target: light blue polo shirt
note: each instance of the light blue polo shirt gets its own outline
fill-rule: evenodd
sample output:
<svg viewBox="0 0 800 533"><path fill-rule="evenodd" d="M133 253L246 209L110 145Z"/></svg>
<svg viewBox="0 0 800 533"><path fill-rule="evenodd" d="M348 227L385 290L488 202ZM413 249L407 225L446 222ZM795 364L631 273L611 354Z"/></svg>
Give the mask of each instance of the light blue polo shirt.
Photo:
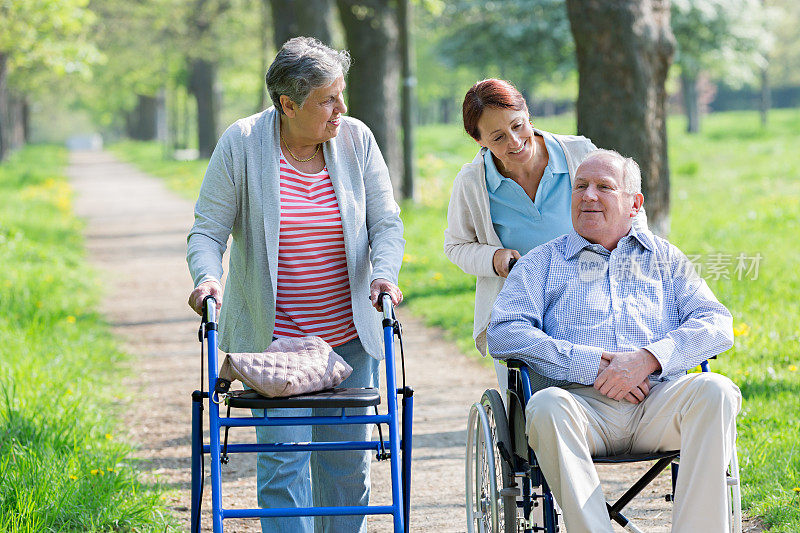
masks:
<svg viewBox="0 0 800 533"><path fill-rule="evenodd" d="M497 169L489 149L484 156L484 162L491 217L494 228L504 248L515 249L523 256L532 249L572 230L571 215L571 186L566 158L562 147L552 135L546 132L540 131L544 139L549 158L535 196L535 202L531 200L520 185L511 179L501 175Z"/></svg>

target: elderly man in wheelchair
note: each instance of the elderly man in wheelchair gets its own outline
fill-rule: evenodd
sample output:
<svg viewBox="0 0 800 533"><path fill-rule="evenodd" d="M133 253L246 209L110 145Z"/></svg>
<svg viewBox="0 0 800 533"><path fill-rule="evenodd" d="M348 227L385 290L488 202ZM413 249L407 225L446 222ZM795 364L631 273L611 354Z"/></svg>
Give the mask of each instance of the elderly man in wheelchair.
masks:
<svg viewBox="0 0 800 533"><path fill-rule="evenodd" d="M636 230L631 223L643 204L639 165L613 151L599 150L591 153L578 168L572 190L571 211L574 231L532 250L517 263L495 303L487 334L489 352L496 358L524 368L538 382L553 385L531 390L524 409L526 438L539 469L562 511L568 533L613 531L610 518L614 513L606 502L594 464L602 457L675 451L668 462L680 453L680 473L674 483L672 530L678 532L729 532L732 517L725 472L735 453L735 419L741 407L741 392L728 378L710 372L686 373L733 345L732 316L716 298L688 260L675 246L645 230ZM555 531L557 526L540 529L506 514L506 522L516 522L504 531ZM510 450L499 451L509 461Z"/></svg>

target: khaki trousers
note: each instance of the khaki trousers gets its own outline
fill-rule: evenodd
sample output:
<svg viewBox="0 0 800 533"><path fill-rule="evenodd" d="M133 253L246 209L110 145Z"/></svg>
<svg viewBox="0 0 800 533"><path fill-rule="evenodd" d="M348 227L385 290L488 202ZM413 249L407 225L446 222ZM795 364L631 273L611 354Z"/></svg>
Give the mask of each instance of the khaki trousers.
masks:
<svg viewBox="0 0 800 533"><path fill-rule="evenodd" d="M563 513L568 533L597 532L613 532L602 489L591 457L629 453L681 450L679 474L676 485L672 524L672 532L691 533L728 532L730 519L725 476L735 443L735 418L741 408L741 392L728 378L715 373L695 373L667 382L651 382L650 394L638 405L608 398L591 387L579 385L562 388L551 387L535 393L526 405L527 435L543 473Z"/></svg>

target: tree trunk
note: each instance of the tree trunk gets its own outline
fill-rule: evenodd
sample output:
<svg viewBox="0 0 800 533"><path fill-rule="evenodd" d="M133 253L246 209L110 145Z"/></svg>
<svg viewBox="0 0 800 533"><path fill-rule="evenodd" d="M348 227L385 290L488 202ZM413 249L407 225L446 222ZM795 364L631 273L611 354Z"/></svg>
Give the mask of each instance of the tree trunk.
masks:
<svg viewBox="0 0 800 533"><path fill-rule="evenodd" d="M197 110L198 153L201 158L210 157L215 147L218 136L218 114L220 99L216 78L217 68L217 44L214 40L213 24L231 7L231 3L224 0L196 0L187 25L193 33L193 37L197 44L187 57L188 66L188 90L195 98Z"/></svg>
<svg viewBox="0 0 800 533"><path fill-rule="evenodd" d="M445 124L450 124L453 119L451 118L452 102L452 97L446 97L440 98L440 104L441 122Z"/></svg>
<svg viewBox="0 0 800 533"><path fill-rule="evenodd" d="M760 107L759 105L761 123L762 127L767 127L768 113L771 107L771 91L769 81L767 68L765 66L761 72Z"/></svg>
<svg viewBox="0 0 800 533"><path fill-rule="evenodd" d="M276 49L280 49L285 42L293 37L302 36L313 37L330 46L331 42L331 30L333 18L332 0L270 0L273 20L273 36Z"/></svg>
<svg viewBox="0 0 800 533"><path fill-rule="evenodd" d="M167 109L167 91L166 87L161 87L158 92L155 98L156 105L155 118L155 127L156 139L165 147L169 146L168 120Z"/></svg>
<svg viewBox="0 0 800 533"><path fill-rule="evenodd" d="M388 166L396 196L401 192L402 160L399 138L400 117L399 113L400 105L398 92L400 68L398 50L398 28L395 10L391 6L395 3L389 0L338 0L341 20L345 31L348 48L353 60L349 74L348 97L349 114L363 121L373 132Z"/></svg>
<svg viewBox="0 0 800 533"><path fill-rule="evenodd" d="M130 112L126 118L126 133L131 139L148 141L156 138L157 134L158 106L158 102L156 96L142 95L137 95L137 103L135 108Z"/></svg>
<svg viewBox="0 0 800 533"><path fill-rule="evenodd" d="M680 77L681 85L681 89L683 100L685 113L687 120L687 125L686 129L687 133L699 133L700 114L699 101L697 87L697 77L684 72L682 72Z"/></svg>
<svg viewBox="0 0 800 533"><path fill-rule="evenodd" d="M8 95L8 108L7 108L9 120L8 121L9 126L6 130L9 150L15 150L21 148L25 143L24 120L24 101L22 97L9 90Z"/></svg>
<svg viewBox="0 0 800 533"><path fill-rule="evenodd" d="M211 61L204 59L193 59L190 65L190 91L194 95L197 105L198 150L200 157L207 158L211 156L217 141L217 122L218 96L216 84L216 65Z"/></svg>
<svg viewBox="0 0 800 533"><path fill-rule="evenodd" d="M267 0L263 0L259 3L260 15L260 37L261 41L260 48L261 72L262 76L259 94L259 101L256 112L261 112L269 106L268 97L265 84L266 74L269 64L269 57L271 54L269 48L269 39L268 34L270 31L270 25L272 21L270 14L270 7ZM273 28L272 32L274 36L275 31Z"/></svg>
<svg viewBox="0 0 800 533"><path fill-rule="evenodd" d="M414 140L415 112L415 94L417 82L415 75L415 62L413 38L413 10L410 0L399 0L398 19L400 30L400 50L403 82L402 87L402 105L403 161L402 198L414 200L414 185L415 163Z"/></svg>
<svg viewBox="0 0 800 533"><path fill-rule="evenodd" d="M30 142L30 106L27 97L22 97L22 114L23 142L26 144Z"/></svg>
<svg viewBox="0 0 800 533"><path fill-rule="evenodd" d="M9 151L7 138L9 125L8 107L7 78L7 56L0 52L0 163L5 159Z"/></svg>
<svg viewBox="0 0 800 533"><path fill-rule="evenodd" d="M760 114L760 119L762 128L767 127L768 116L768 112L771 107L771 91L768 74L767 66L768 62L768 57L767 62L763 67L761 71L761 79L760 104L759 108ZM765 4L765 0L761 0L762 8Z"/></svg>
<svg viewBox="0 0 800 533"><path fill-rule="evenodd" d="M669 232L669 173L665 116L665 81L675 47L675 40L670 28L669 0L567 0L568 14L575 43L579 77L579 93L577 106L578 132L592 139L598 146L611 148L635 159L641 168L643 189L650 228L663 236Z"/></svg>

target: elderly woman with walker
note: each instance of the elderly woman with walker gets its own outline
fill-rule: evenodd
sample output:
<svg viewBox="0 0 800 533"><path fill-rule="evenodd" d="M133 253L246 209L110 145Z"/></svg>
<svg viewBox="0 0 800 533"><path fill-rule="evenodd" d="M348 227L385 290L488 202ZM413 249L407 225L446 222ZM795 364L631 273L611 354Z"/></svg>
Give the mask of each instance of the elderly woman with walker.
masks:
<svg viewBox="0 0 800 533"><path fill-rule="evenodd" d="M380 316L371 307L380 308L378 294L387 292L396 306L403 298L396 284L404 249L403 228L385 163L372 133L362 122L345 116L343 94L350 58L346 51L334 51L313 38L297 37L286 42L267 71L266 82L274 107L236 122L222 135L208 165L195 210L195 222L189 233L187 259L195 285L188 304L200 314L205 296L213 296L221 307L219 348L226 352L257 352L265 350L275 338L318 335L328 342L354 369L342 387L378 387L379 360L383 354ZM261 507L368 505L370 486L370 452L357 450L346 452L259 452L257 467L258 502ZM331 426L258 426L257 442L357 441L370 439L371 427L364 425ZM261 518L263 532L366 531L366 516ZM229 270L222 304L222 256L232 235ZM283 410L280 416L309 416L312 409Z"/></svg>

